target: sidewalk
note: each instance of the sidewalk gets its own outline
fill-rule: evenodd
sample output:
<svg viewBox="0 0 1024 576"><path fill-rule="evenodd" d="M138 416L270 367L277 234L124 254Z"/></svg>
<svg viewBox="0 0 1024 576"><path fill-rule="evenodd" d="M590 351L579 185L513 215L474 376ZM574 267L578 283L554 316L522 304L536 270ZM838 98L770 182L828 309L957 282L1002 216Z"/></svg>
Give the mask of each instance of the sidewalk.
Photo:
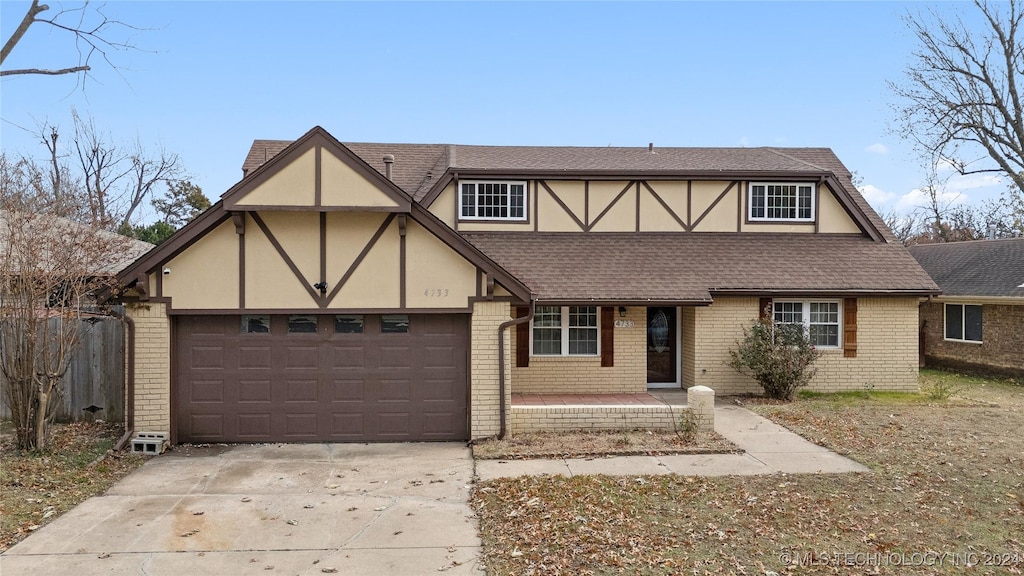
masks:
<svg viewBox="0 0 1024 576"><path fill-rule="evenodd" d="M742 407L723 403L715 406L715 430L743 450L743 454L689 454L654 456L624 456L601 458L571 458L516 460L476 460L476 474L480 480L527 475L562 475L571 476L585 474L636 475L674 474L708 476L773 474L778 473L844 473L869 471L865 466L806 440L800 436Z"/></svg>

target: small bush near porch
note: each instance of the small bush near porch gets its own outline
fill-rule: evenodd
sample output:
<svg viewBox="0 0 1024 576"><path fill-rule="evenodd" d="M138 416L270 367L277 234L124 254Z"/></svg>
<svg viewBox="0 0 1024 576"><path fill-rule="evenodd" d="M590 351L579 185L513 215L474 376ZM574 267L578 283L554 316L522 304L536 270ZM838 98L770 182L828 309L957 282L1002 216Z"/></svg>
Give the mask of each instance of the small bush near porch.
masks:
<svg viewBox="0 0 1024 576"><path fill-rule="evenodd" d="M640 476L524 477L483 482L476 487L472 502L480 517L488 574L835 574L1021 574L1024 570L1024 460L1019 434L1024 425L1024 387L1018 382L963 377L923 370L920 395L881 394L870 392L800 398L789 404L756 406L755 410L811 439L868 465L873 472L859 474L726 477ZM950 378L959 391L946 400L932 400L927 391ZM977 564L968 571L965 561Z"/></svg>

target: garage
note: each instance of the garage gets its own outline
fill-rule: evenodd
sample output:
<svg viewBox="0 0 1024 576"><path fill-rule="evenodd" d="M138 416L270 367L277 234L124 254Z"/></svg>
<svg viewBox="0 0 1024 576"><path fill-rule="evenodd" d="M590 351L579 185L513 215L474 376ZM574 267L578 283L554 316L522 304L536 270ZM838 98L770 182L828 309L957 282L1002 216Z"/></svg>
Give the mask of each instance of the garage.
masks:
<svg viewBox="0 0 1024 576"><path fill-rule="evenodd" d="M176 317L173 399L176 442L362 442L467 440L468 436L468 314L294 314L186 315Z"/></svg>

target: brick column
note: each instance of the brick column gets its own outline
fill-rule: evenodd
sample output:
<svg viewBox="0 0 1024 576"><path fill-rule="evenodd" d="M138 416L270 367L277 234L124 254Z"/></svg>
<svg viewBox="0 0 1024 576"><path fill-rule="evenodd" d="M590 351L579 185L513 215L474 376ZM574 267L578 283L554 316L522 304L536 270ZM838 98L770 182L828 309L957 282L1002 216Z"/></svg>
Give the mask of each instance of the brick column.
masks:
<svg viewBox="0 0 1024 576"><path fill-rule="evenodd" d="M714 390L705 386L694 386L687 389L687 403L690 407L692 416L697 423L698 431L703 432L709 432L714 431Z"/></svg>
<svg viewBox="0 0 1024 576"><path fill-rule="evenodd" d="M499 360L498 347L498 329L501 324L511 319L511 310L508 302L476 302L473 306L471 325L471 352L470 374L471 398L470 435L472 439L482 438L498 434L500 427L498 365ZM507 329L505 336L504 358L506 379L506 407L509 415L511 411L511 350L514 338L513 329ZM506 425L510 427L511 420L507 413Z"/></svg>
<svg viewBox="0 0 1024 576"><path fill-rule="evenodd" d="M135 343L135 431L170 433L170 319L167 315L165 305L161 303L138 303L126 305L126 313L134 320L136 332Z"/></svg>

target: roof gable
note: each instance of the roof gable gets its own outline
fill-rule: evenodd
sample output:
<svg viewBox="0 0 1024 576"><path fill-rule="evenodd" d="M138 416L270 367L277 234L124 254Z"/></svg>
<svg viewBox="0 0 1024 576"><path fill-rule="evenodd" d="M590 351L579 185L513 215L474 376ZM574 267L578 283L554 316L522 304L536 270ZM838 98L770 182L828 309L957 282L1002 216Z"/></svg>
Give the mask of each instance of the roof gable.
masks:
<svg viewBox="0 0 1024 576"><path fill-rule="evenodd" d="M315 127L302 137L285 147L223 195L224 209L234 211L259 210L308 210L331 211L340 210L408 212L412 199L396 185L371 167L361 158L335 139L321 127Z"/></svg>

